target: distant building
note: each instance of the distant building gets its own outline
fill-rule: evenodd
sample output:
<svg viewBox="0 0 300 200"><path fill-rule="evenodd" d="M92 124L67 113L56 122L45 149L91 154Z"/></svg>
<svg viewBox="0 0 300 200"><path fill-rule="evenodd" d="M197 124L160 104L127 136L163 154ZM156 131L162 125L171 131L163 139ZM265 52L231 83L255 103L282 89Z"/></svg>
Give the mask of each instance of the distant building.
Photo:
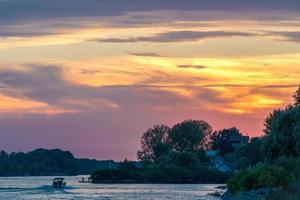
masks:
<svg viewBox="0 0 300 200"><path fill-rule="evenodd" d="M219 151L211 150L207 150L206 152L206 156L209 157L213 157L217 156L218 152Z"/></svg>
<svg viewBox="0 0 300 200"><path fill-rule="evenodd" d="M235 165L224 161L225 160L221 157L216 157L211 160L210 167L219 171L227 173L233 172L235 169Z"/></svg>
<svg viewBox="0 0 300 200"><path fill-rule="evenodd" d="M210 168L215 169L222 172L229 173L234 171L235 169L235 164L229 163L224 160L221 156L218 156L218 151L211 150L207 150L209 151L206 151L206 155L210 158Z"/></svg>
<svg viewBox="0 0 300 200"><path fill-rule="evenodd" d="M229 162L226 161L222 158L224 157L219 156L220 149L216 150L212 150L212 149L210 146L206 152L206 154L210 159L210 167L219 171L228 173L232 172L236 170L236 162L233 161ZM247 136L230 136L227 141L229 140L229 143L226 144L230 144L230 145L234 152L235 151L240 147L243 145L248 143L249 141L249 137Z"/></svg>

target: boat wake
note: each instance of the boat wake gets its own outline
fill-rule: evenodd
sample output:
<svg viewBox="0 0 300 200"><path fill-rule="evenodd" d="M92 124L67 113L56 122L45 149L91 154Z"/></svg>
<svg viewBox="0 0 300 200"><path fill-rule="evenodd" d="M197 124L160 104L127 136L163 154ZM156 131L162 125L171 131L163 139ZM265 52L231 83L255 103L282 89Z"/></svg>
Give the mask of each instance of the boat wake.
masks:
<svg viewBox="0 0 300 200"><path fill-rule="evenodd" d="M56 189L54 188L50 185L44 185L39 187L33 188L29 188L13 187L0 187L0 192L24 192L37 191L41 191L49 193L59 192L64 193L69 193L71 192L65 190L69 190L76 189L76 188L68 186L62 189Z"/></svg>

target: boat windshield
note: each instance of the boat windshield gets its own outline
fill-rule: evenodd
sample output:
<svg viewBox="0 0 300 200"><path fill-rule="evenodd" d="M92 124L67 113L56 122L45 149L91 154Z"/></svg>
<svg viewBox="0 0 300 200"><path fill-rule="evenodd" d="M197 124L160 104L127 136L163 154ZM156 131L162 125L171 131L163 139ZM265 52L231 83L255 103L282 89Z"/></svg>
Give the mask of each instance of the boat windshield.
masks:
<svg viewBox="0 0 300 200"><path fill-rule="evenodd" d="M53 181L64 181L64 178L54 178Z"/></svg>

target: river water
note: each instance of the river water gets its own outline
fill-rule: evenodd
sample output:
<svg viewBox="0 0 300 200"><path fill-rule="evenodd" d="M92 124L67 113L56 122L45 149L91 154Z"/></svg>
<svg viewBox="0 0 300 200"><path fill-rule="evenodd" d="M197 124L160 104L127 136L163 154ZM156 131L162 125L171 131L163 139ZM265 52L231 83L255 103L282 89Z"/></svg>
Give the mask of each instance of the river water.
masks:
<svg viewBox="0 0 300 200"><path fill-rule="evenodd" d="M77 182L82 178L78 176L74 177L65 177L67 184L64 190L58 190L52 189L52 177L24 177L0 178L0 200L16 200L21 199L36 200L44 200L48 199L55 200L80 200L84 199L91 200L127 200L125 199L134 200L203 200L220 200L220 198L214 197L208 194L220 191L223 191L216 187L220 185L213 185L191 184L193 185L179 184L176 185L172 184L101 184L81 183Z"/></svg>

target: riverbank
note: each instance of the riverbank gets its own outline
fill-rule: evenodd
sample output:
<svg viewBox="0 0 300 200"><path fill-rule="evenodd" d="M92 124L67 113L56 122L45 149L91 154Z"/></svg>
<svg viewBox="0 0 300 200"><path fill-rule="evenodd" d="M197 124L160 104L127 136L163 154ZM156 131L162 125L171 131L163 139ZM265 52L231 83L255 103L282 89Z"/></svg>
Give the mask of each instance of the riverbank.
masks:
<svg viewBox="0 0 300 200"><path fill-rule="evenodd" d="M269 189L263 188L261 189L248 191L246 192L242 192L235 194L230 194L228 191L223 194L222 196L222 200L260 200L265 199L263 200L269 199L271 193Z"/></svg>
<svg viewBox="0 0 300 200"><path fill-rule="evenodd" d="M259 189L250 191L240 192L236 194L230 194L227 190L222 196L222 200L298 200L300 199L300 195L299 184L295 184L290 187L285 189L281 189L277 188L276 189L264 188Z"/></svg>

